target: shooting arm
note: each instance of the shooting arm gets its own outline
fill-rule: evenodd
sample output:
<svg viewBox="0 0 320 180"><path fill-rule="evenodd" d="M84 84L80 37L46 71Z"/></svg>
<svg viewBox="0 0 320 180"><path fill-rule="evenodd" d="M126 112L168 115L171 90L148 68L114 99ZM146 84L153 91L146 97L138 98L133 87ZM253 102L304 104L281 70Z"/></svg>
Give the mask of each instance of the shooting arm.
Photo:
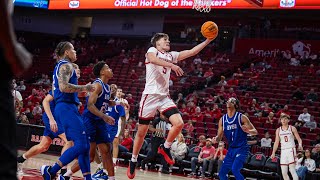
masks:
<svg viewBox="0 0 320 180"><path fill-rule="evenodd" d="M197 54L213 40L206 39L205 41L201 43L189 50L185 50L180 52L178 57L178 61L180 61L196 55Z"/></svg>

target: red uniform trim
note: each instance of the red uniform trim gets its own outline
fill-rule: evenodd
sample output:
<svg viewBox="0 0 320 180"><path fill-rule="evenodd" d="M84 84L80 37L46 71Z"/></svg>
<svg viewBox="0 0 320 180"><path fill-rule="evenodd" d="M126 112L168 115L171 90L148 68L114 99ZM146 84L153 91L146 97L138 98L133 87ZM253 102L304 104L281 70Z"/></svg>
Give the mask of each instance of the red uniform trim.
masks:
<svg viewBox="0 0 320 180"><path fill-rule="evenodd" d="M148 94L147 94L144 99L141 107L140 116L138 117L142 117L142 114L145 102L148 96Z"/></svg>

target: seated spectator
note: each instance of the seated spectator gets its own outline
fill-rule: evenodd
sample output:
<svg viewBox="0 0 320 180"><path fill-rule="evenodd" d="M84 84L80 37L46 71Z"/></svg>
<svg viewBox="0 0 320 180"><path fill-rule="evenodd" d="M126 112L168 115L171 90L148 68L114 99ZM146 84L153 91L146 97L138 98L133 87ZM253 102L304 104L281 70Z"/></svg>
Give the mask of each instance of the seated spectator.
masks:
<svg viewBox="0 0 320 180"><path fill-rule="evenodd" d="M314 159L311 158L311 153L309 149L307 149L306 151L305 149L304 156L298 160L296 164L296 168L297 174L299 178L299 179L304 180L306 180L305 179L307 172L314 172L316 168L316 164Z"/></svg>
<svg viewBox="0 0 320 180"><path fill-rule="evenodd" d="M215 154L215 149L212 145L211 137L206 140L206 146L203 147L198 157L198 158L193 157L191 160L191 167L192 171L188 176L194 177L196 174L196 168L197 164L201 164L202 166L202 173L201 177L203 178L205 177L205 173L211 160L212 160Z"/></svg>
<svg viewBox="0 0 320 180"><path fill-rule="evenodd" d="M135 102L135 101L132 96L133 95L129 93L128 95L127 93L126 99L128 102L130 106L134 104Z"/></svg>
<svg viewBox="0 0 320 180"><path fill-rule="evenodd" d="M313 146L317 144L320 144L320 134L317 134L316 138L313 142L312 140L312 144Z"/></svg>
<svg viewBox="0 0 320 180"><path fill-rule="evenodd" d="M187 113L190 117L191 116L195 113L196 106L195 108L195 103L193 102L189 102L187 105Z"/></svg>
<svg viewBox="0 0 320 180"><path fill-rule="evenodd" d="M316 72L313 64L310 64L310 66L307 71L310 76L315 76L316 74Z"/></svg>
<svg viewBox="0 0 320 180"><path fill-rule="evenodd" d="M203 77L208 78L212 78L212 77L214 74L212 68L208 68L206 72L205 72Z"/></svg>
<svg viewBox="0 0 320 180"><path fill-rule="evenodd" d="M262 112L262 117L267 117L270 113L271 111L272 113L272 109L270 108L268 103L264 103L264 107L263 105L261 112Z"/></svg>
<svg viewBox="0 0 320 180"><path fill-rule="evenodd" d="M267 117L266 121L267 125L269 123L270 124L274 124L276 121L276 117L274 117L274 113L272 112L271 111Z"/></svg>
<svg viewBox="0 0 320 180"><path fill-rule="evenodd" d="M226 86L227 84L226 79L225 81L225 76L221 76L220 79L220 81L218 83L219 86Z"/></svg>
<svg viewBox="0 0 320 180"><path fill-rule="evenodd" d="M290 63L289 64L293 66L300 66L300 62L298 57L293 57L290 59Z"/></svg>
<svg viewBox="0 0 320 180"><path fill-rule="evenodd" d="M183 95L184 94L180 93L178 95L177 101L176 99L175 103L178 107L179 109L182 105L183 104L186 102L183 97Z"/></svg>
<svg viewBox="0 0 320 180"><path fill-rule="evenodd" d="M297 76L290 82L292 83L291 86L293 87L297 87L295 88L300 87L301 87L301 80L299 76Z"/></svg>
<svg viewBox="0 0 320 180"><path fill-rule="evenodd" d="M179 108L181 114L184 115L189 115L187 111L186 105L184 102L181 106L180 110Z"/></svg>
<svg viewBox="0 0 320 180"><path fill-rule="evenodd" d="M315 93L313 88L311 88L309 93L307 94L306 99L307 101L312 102L316 102L318 100L318 96L317 93Z"/></svg>
<svg viewBox="0 0 320 180"><path fill-rule="evenodd" d="M14 99L14 103L15 107L19 109L20 110L23 106L23 100L22 96L20 92L14 89L12 89L12 95Z"/></svg>
<svg viewBox="0 0 320 180"><path fill-rule="evenodd" d="M218 106L218 104L214 104L212 112L213 116L212 116L216 123L217 121L218 123L218 121L222 116L222 111Z"/></svg>
<svg viewBox="0 0 320 180"><path fill-rule="evenodd" d="M233 88L229 88L229 92L226 93L226 99L228 99L232 97L237 98L237 97L236 93L235 93Z"/></svg>
<svg viewBox="0 0 320 180"><path fill-rule="evenodd" d="M174 162L181 161L184 159L187 152L187 146L185 142L185 140L183 136L184 135L180 133L177 138L177 141L176 141L172 144L170 152L171 152L172 158L176 161Z"/></svg>
<svg viewBox="0 0 320 180"><path fill-rule="evenodd" d="M188 120L188 123L185 124L183 128L185 131L186 129L187 135L187 136L191 136L193 134L194 128L192 120Z"/></svg>
<svg viewBox="0 0 320 180"><path fill-rule="evenodd" d="M252 99L252 101L249 105L249 106L247 110L247 112L250 112L251 114L255 114L259 112L259 106L256 100L257 99Z"/></svg>
<svg viewBox="0 0 320 180"><path fill-rule="evenodd" d="M127 129L125 129L124 132L124 134L121 142L119 146L119 152L126 152L130 151L133 145L133 140L130 135L130 131Z"/></svg>
<svg viewBox="0 0 320 180"><path fill-rule="evenodd" d="M194 122L203 122L204 117L201 111L201 109L198 105L198 107L196 107L195 112L192 116L193 123Z"/></svg>
<svg viewBox="0 0 320 180"><path fill-rule="evenodd" d="M204 135L200 135L198 141L199 141L197 145L197 146L202 148L203 147L206 145L206 139Z"/></svg>
<svg viewBox="0 0 320 180"><path fill-rule="evenodd" d="M199 96L198 95L197 91L192 92L194 93L188 95L186 98L186 100L188 103L192 101L193 102L195 103L193 104L197 104Z"/></svg>
<svg viewBox="0 0 320 180"><path fill-rule="evenodd" d="M213 117L213 113L210 108L210 107L207 106L205 111L203 113L205 117L212 118Z"/></svg>
<svg viewBox="0 0 320 180"><path fill-rule="evenodd" d="M34 116L41 116L42 114L42 110L40 106L40 103L38 102L36 102L36 106L33 108L32 113Z"/></svg>
<svg viewBox="0 0 320 180"><path fill-rule="evenodd" d="M303 113L299 115L298 120L295 124L296 127L300 127L306 123L310 122L311 115L308 113L308 109L306 108L304 108L303 111Z"/></svg>
<svg viewBox="0 0 320 180"><path fill-rule="evenodd" d="M253 81L252 81L249 86L248 86L246 90L249 91L257 91L258 87L256 83Z"/></svg>
<svg viewBox="0 0 320 180"><path fill-rule="evenodd" d="M41 78L39 78L35 84L43 84L45 82L46 76L45 74L41 74Z"/></svg>
<svg viewBox="0 0 320 180"><path fill-rule="evenodd" d="M282 108L284 109L279 110L276 115L276 117L280 117L281 113L284 113L290 116L290 113L288 109L288 105L286 105Z"/></svg>
<svg viewBox="0 0 320 180"><path fill-rule="evenodd" d="M137 80L138 78L138 76L134 69L133 68L129 74L129 77L133 80Z"/></svg>
<svg viewBox="0 0 320 180"><path fill-rule="evenodd" d="M232 78L227 81L228 86L238 86L239 82L239 80L237 78L236 74L234 73L232 77Z"/></svg>
<svg viewBox="0 0 320 180"><path fill-rule="evenodd" d="M278 112L280 108L281 109L284 108L280 105L278 101L275 102L275 103L271 105L271 107L274 112Z"/></svg>
<svg viewBox="0 0 320 180"><path fill-rule="evenodd" d="M129 131L130 132L135 130L135 127L133 123L133 120L130 118L127 122L127 123L125 127L125 129L128 129Z"/></svg>
<svg viewBox="0 0 320 180"><path fill-rule="evenodd" d="M18 85L16 88L16 90L21 92L26 90L26 86L24 85L24 81L20 81L19 87Z"/></svg>
<svg viewBox="0 0 320 180"><path fill-rule="evenodd" d="M210 174L213 173L213 168L214 164L217 164L217 172L215 173L219 173L221 166L226 155L228 151L227 150L225 147L225 143L222 141L220 141L218 145L218 149L217 147L215 154L213 158L210 162L209 166L208 171Z"/></svg>
<svg viewBox="0 0 320 180"><path fill-rule="evenodd" d="M34 117L31 111L30 112L30 108L27 107L23 113L27 116L28 119L33 119ZM33 110L33 105L32 108Z"/></svg>
<svg viewBox="0 0 320 180"><path fill-rule="evenodd" d="M18 123L29 124L29 121L27 117L23 112L19 117L18 119Z"/></svg>
<svg viewBox="0 0 320 180"><path fill-rule="evenodd" d="M48 75L45 75L44 79L42 84L46 85L50 85L51 83L50 79Z"/></svg>
<svg viewBox="0 0 320 180"><path fill-rule="evenodd" d="M199 55L197 55L195 59L194 58L193 62L195 65L203 63L202 62L202 61Z"/></svg>
<svg viewBox="0 0 320 180"><path fill-rule="evenodd" d="M247 142L249 146L255 145L259 143L258 142L257 137L249 134L247 134Z"/></svg>
<svg viewBox="0 0 320 180"><path fill-rule="evenodd" d="M234 75L238 77L243 77L243 73L241 69L242 68L238 68L236 73Z"/></svg>
<svg viewBox="0 0 320 180"><path fill-rule="evenodd" d="M31 101L34 105L36 102L40 102L41 100L41 96L40 98L36 89L32 89L32 93L31 91L32 94L26 98L27 101Z"/></svg>
<svg viewBox="0 0 320 180"><path fill-rule="evenodd" d="M265 135L265 137L261 139L261 147L270 147L271 149L272 139L271 140L270 136L269 132L266 132Z"/></svg>
<svg viewBox="0 0 320 180"><path fill-rule="evenodd" d="M304 95L302 91L301 92L300 88L297 88L293 93L292 98L295 100L304 100Z"/></svg>
<svg viewBox="0 0 320 180"><path fill-rule="evenodd" d="M252 101L251 97L250 99L250 94L249 93L245 93L245 96L241 98L240 99L240 104L246 106L250 104L250 101Z"/></svg>

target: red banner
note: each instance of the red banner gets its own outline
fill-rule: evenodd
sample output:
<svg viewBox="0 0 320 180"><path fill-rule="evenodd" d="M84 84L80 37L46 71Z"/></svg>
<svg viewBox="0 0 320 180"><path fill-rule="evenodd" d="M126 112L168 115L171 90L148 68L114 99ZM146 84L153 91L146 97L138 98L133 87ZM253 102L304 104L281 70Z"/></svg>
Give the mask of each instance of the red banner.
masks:
<svg viewBox="0 0 320 180"><path fill-rule="evenodd" d="M191 9L195 0L50 0L49 9L162 9ZM320 0L257 0L212 0L211 7L214 8L225 8L244 9L248 9L257 8L257 6L264 6L261 8L274 9L282 8L307 9L320 9Z"/></svg>
<svg viewBox="0 0 320 180"><path fill-rule="evenodd" d="M236 41L235 50L236 54L245 55L250 55L255 54L262 57L275 57L278 52L286 51L288 50L293 54L303 55L305 53L311 54L312 53L317 53L320 51L320 47L319 45L320 41L306 40L283 40L273 39L269 40L261 39L237 39Z"/></svg>

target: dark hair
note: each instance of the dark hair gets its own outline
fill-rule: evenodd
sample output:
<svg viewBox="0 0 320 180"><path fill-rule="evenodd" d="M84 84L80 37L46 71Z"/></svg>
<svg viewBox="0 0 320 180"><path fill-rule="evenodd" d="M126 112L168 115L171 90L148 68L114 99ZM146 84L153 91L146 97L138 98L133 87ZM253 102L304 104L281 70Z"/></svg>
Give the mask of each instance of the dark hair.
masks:
<svg viewBox="0 0 320 180"><path fill-rule="evenodd" d="M60 57L65 54L64 53L64 52L69 49L71 48L71 43L67 41L62 41L64 42L60 42L56 47L55 51L54 51L57 56Z"/></svg>
<svg viewBox="0 0 320 180"><path fill-rule="evenodd" d="M156 47L156 42L160 39L164 37L166 38L170 38L169 37L167 34L163 33L156 33L151 39L151 43L153 47Z"/></svg>
<svg viewBox="0 0 320 180"><path fill-rule="evenodd" d="M100 72L102 68L103 68L106 63L102 61L99 61L98 63L94 65L93 69L93 73L96 77L100 77Z"/></svg>
<svg viewBox="0 0 320 180"><path fill-rule="evenodd" d="M308 150L311 154L311 150L310 149L306 149L303 153L303 158L301 164L301 166L305 166L305 161L306 157L305 152Z"/></svg>

